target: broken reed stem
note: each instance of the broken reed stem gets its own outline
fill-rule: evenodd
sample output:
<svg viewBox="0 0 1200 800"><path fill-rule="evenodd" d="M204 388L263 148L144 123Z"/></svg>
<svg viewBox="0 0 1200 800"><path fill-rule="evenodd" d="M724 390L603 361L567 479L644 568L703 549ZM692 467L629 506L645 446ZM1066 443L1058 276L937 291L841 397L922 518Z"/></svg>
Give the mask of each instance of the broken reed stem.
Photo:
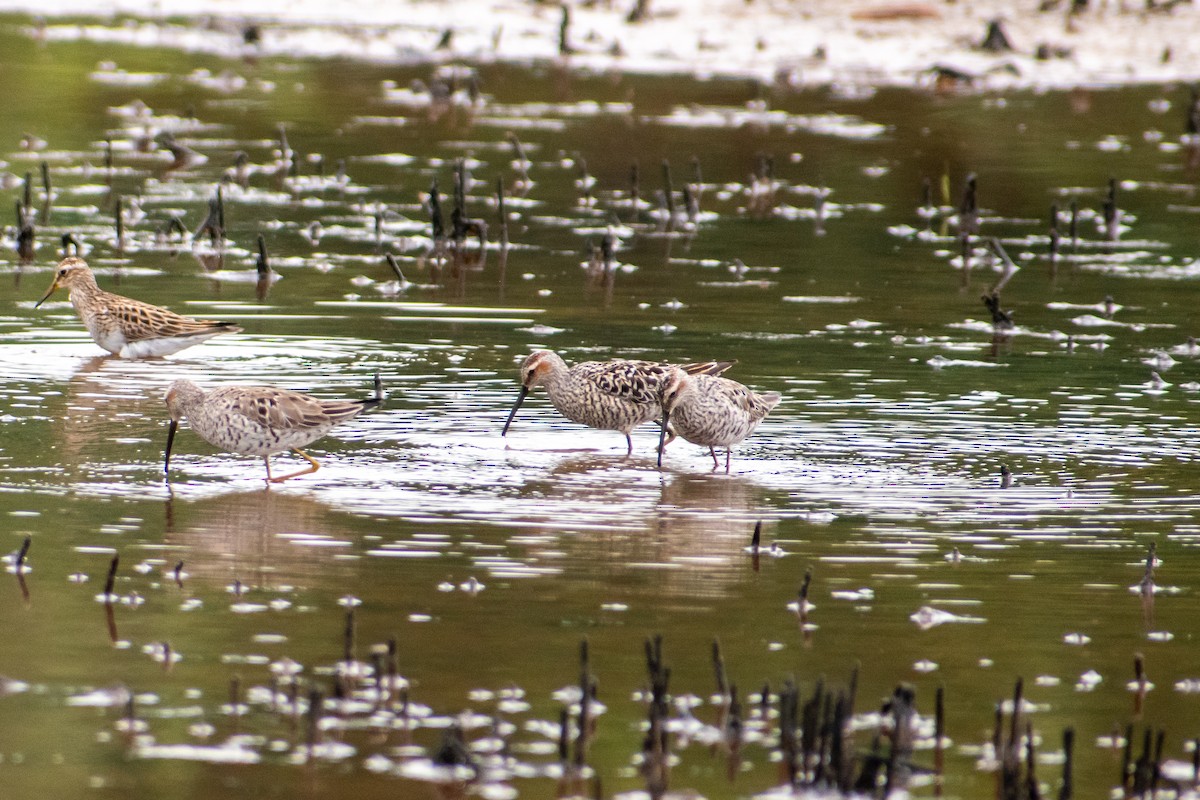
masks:
<svg viewBox="0 0 1200 800"><path fill-rule="evenodd" d="M639 168L638 163L634 162L630 167L629 178L629 196L632 215L631 218L635 221L639 218L640 189L639 185L640 181Z"/></svg>
<svg viewBox="0 0 1200 800"><path fill-rule="evenodd" d="M240 719L241 711L241 682L240 675L236 673L231 676L229 690L229 703L231 716L235 717L235 720Z"/></svg>
<svg viewBox="0 0 1200 800"><path fill-rule="evenodd" d="M1036 751L1034 745L1033 727L1031 722L1027 722L1025 728L1026 743L1025 778L1026 796L1032 798L1041 797L1038 793L1038 784L1036 776Z"/></svg>
<svg viewBox="0 0 1200 800"><path fill-rule="evenodd" d="M319 726L323 702L323 692L318 686L314 685L310 688L309 697L309 703L307 719L306 744L308 755L311 760L314 756L318 738Z"/></svg>
<svg viewBox="0 0 1200 800"><path fill-rule="evenodd" d="M393 694L396 692L398 680L398 639L393 635L387 640L387 663L388 685L389 693Z"/></svg>
<svg viewBox="0 0 1200 800"><path fill-rule="evenodd" d="M25 563L27 555L31 546L32 538L30 535L26 535L20 548L17 553L15 560L15 566L18 573L20 572Z"/></svg>
<svg viewBox="0 0 1200 800"><path fill-rule="evenodd" d="M452 223L452 235L455 242L460 243L465 239L467 226L466 199L466 185L465 160L461 157L455 160L453 206L451 215Z"/></svg>
<svg viewBox="0 0 1200 800"><path fill-rule="evenodd" d="M123 197L119 194L114 197L114 212L115 234L116 241L119 247L124 241L125 236L124 229L124 204Z"/></svg>
<svg viewBox="0 0 1200 800"><path fill-rule="evenodd" d="M432 180L429 192L429 206L431 225L431 235L435 246L443 241L445 234L444 223L442 215L439 192L438 183L436 175Z"/></svg>
<svg viewBox="0 0 1200 800"><path fill-rule="evenodd" d="M347 610L345 618L343 634L343 661L348 664L354 661L356 631L355 608L351 605Z"/></svg>
<svg viewBox="0 0 1200 800"><path fill-rule="evenodd" d="M669 160L663 159L661 164L663 180L663 186L667 215L667 220L668 224L673 222L675 215L675 206L671 172Z"/></svg>
<svg viewBox="0 0 1200 800"><path fill-rule="evenodd" d="M386 650L381 648L377 645L373 645L370 652L371 664L371 673L374 683L374 691L375 705L377 709L382 707L386 696Z"/></svg>
<svg viewBox="0 0 1200 800"><path fill-rule="evenodd" d="M807 604L807 600L811 584L813 568L809 566L806 570L801 586L798 592L799 606L799 610L802 614L806 612Z"/></svg>
<svg viewBox="0 0 1200 800"><path fill-rule="evenodd" d="M1156 795L1162 772L1162 765L1164 750L1166 731L1160 729L1157 733L1152 766L1149 789L1152 795Z"/></svg>
<svg viewBox="0 0 1200 800"><path fill-rule="evenodd" d="M44 160L40 163L41 172L41 176L44 195L43 214L42 223L45 224L49 222L52 199L52 186L48 163Z"/></svg>
<svg viewBox="0 0 1200 800"><path fill-rule="evenodd" d="M714 638L712 645L712 660L717 690L721 703L728 703L729 699L729 686L727 678L725 665L721 650L720 639Z"/></svg>
<svg viewBox="0 0 1200 800"><path fill-rule="evenodd" d="M1073 795L1073 767L1074 729L1068 726L1063 733L1063 746L1064 756L1061 787L1058 796L1058 800L1071 800Z"/></svg>
<svg viewBox="0 0 1200 800"><path fill-rule="evenodd" d="M575 756L574 764L580 768L585 763L591 724L591 709L590 704L593 692L593 678L590 671L590 656L588 639L584 637L580 644L580 673L579 678L580 700Z"/></svg>
<svg viewBox="0 0 1200 800"><path fill-rule="evenodd" d="M582 691L580 699L580 705L578 719L578 732L577 736L574 762L576 767L582 767L586 762L586 756L590 737L591 719L591 701L594 689L594 685L589 677L587 685L581 687Z"/></svg>
<svg viewBox="0 0 1200 800"><path fill-rule="evenodd" d="M798 707L798 693L795 685L790 678L785 683L779 694L779 745L787 783L791 786L795 786L797 782L798 762L798 751L796 735L796 719Z"/></svg>
<svg viewBox="0 0 1200 800"><path fill-rule="evenodd" d="M569 5L563 4L561 8L561 19L559 29L558 50L560 55L566 56L571 54L574 51L569 42L570 36L571 14Z"/></svg>
<svg viewBox="0 0 1200 800"><path fill-rule="evenodd" d="M942 774L944 765L944 753L943 744L945 733L945 714L944 697L945 691L944 686L938 685L935 694L935 728L934 732L935 772L940 778Z"/></svg>
<svg viewBox="0 0 1200 800"><path fill-rule="evenodd" d="M261 276L269 275L270 271L269 261L269 257L265 241L265 237L261 232L257 236L257 244L258 256L256 262L256 271Z"/></svg>
<svg viewBox="0 0 1200 800"><path fill-rule="evenodd" d="M558 755L560 763L565 765L569 758L570 750L569 745L570 737L569 730L570 712L569 707L565 706L560 710L559 721Z"/></svg>
<svg viewBox="0 0 1200 800"><path fill-rule="evenodd" d="M1111 242L1119 239L1119 222L1120 214L1117 202L1117 182L1115 178L1110 178L1105 199L1102 206L1102 214L1105 225L1106 238Z"/></svg>
<svg viewBox="0 0 1200 800"><path fill-rule="evenodd" d="M1020 730L1020 721L1023 698L1023 679L1018 677L1014 686L1008 743L1006 753L1011 763L1015 764L1019 758Z"/></svg>
<svg viewBox="0 0 1200 800"><path fill-rule="evenodd" d="M106 579L104 593L107 602L111 602L111 596L113 595L116 575L119 564L119 554L114 554L110 564Z"/></svg>
<svg viewBox="0 0 1200 800"><path fill-rule="evenodd" d="M499 218L500 230L500 244L503 249L507 249L509 243L508 218L505 206L505 193L503 179L497 177L497 213Z"/></svg>

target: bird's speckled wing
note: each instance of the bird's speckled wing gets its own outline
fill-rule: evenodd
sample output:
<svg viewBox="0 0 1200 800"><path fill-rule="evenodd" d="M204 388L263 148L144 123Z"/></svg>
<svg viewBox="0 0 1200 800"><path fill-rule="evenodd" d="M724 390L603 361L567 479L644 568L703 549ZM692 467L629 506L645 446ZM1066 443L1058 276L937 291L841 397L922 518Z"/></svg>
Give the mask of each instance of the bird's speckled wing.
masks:
<svg viewBox="0 0 1200 800"><path fill-rule="evenodd" d="M584 379L594 384L596 388L606 394L633 402L647 404L658 403L659 389L667 374L669 367L664 364L645 361L620 359L604 362L583 362L572 369Z"/></svg>
<svg viewBox="0 0 1200 800"><path fill-rule="evenodd" d="M356 401L325 401L300 393L287 390L264 387L252 392L243 390L227 399L230 409L245 417L255 424L279 431L313 429L331 426L357 415L364 409L364 403Z"/></svg>
<svg viewBox="0 0 1200 800"><path fill-rule="evenodd" d="M754 420L762 420L780 401L780 395L775 392L760 394L739 383L728 381L737 387L737 401Z"/></svg>
<svg viewBox="0 0 1200 800"><path fill-rule="evenodd" d="M724 385L731 401L738 407L742 409L747 413L753 415L755 408L755 397L754 393L742 384L730 381L726 381Z"/></svg>
<svg viewBox="0 0 1200 800"><path fill-rule="evenodd" d="M203 333L236 332L241 330L230 323L194 319L177 314L167 309L116 295L108 295L95 311L101 321L106 317L116 323L129 342L160 338L189 336Z"/></svg>
<svg viewBox="0 0 1200 800"><path fill-rule="evenodd" d="M772 392L762 396L740 383L729 379L717 377L698 376L698 389L703 392L722 397L724 402L741 410L753 419L762 419L778 404L780 397L778 393Z"/></svg>

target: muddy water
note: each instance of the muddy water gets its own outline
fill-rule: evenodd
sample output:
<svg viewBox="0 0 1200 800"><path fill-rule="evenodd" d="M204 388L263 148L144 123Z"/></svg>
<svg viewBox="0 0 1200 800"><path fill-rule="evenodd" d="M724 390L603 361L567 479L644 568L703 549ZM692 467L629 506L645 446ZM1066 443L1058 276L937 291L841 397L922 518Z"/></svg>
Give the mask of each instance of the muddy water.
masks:
<svg viewBox="0 0 1200 800"><path fill-rule="evenodd" d="M425 790L443 734L457 719L478 754L505 752L469 790L492 798L558 794L559 689L579 683L579 642L587 640L602 713L586 758L607 795L643 790L644 639L661 632L674 695L672 791L716 797L755 796L781 784L773 735L752 710L764 685L845 688L858 664L857 709L870 712L901 682L915 686L918 713L931 718L937 687L946 692L945 797L981 797L997 781L986 760L995 709L1022 677L1045 785L1058 789L1063 729L1076 730L1075 781L1082 797L1119 786L1120 750L1102 737L1165 729L1164 758L1186 762L1200 721L1195 620L1197 348L1192 346L1197 167L1181 137L1186 91L1168 88L997 97L779 92L746 84L575 74L560 68L381 66L215 58L73 41L73 28L52 27L43 43L13 27L3 33L6 109L0 127L10 203L32 172L38 252L21 264L10 232L0 259L0 506L10 551L31 536L28 575L11 574L0 616L10 641L0 651L0 772L21 796L391 796ZM785 399L718 474L703 448L676 442L656 469L652 426L635 433L632 458L619 435L564 422L539 393L528 399L506 439L498 434L516 394L516 364L532 347L554 348L566 358L738 359L732 377ZM388 405L312 446L321 472L264 491L260 461L217 452L184 430L168 484L162 480L163 390L173 380L270 383L329 396L366 396L378 371L390 392ZM67 232L82 243L105 288L246 328L161 362L104 358L60 296L35 310ZM487 221L489 249L438 256L424 203L436 178L448 224L457 159L467 164L467 215ZM720 745L710 651L715 637L746 706L746 741L734 766ZM998 237L1019 270L1010 276L977 238L965 271L954 215L968 172L978 175L981 234ZM223 183L228 240L222 248L192 237L240 150L250 166ZM371 658L392 637L407 699L372 697ZM1000 284L1015 327L997 332L979 296ZM1110 241L1099 223L1109 179L1115 179L1123 229ZM163 130L207 159L171 170ZM613 267L587 268L606 232L619 240ZM510 248L499 248L495 183L504 184ZM311 687L363 701L327 700L319 721L305 707ZM668 158L678 217L668 224L659 205ZM253 268L260 233L278 279L260 283ZM802 623L788 607L811 568L810 610ZM1049 259L1050 205L1059 205L1060 253ZM765 552L756 564L745 548L761 519ZM1130 691L1139 652L1154 688ZM114 553L121 558L107 607L103 585ZM630 199L630 166L638 164L641 206ZM112 225L118 195L125 210L122 241ZM1162 562L1142 585L1149 546ZM913 790L933 795L936 781L919 774ZM406 280L397 286L384 254L393 254ZM39 176L43 161L52 181L48 207ZM913 764L932 769L933 751L920 749ZM188 236L162 233L177 216ZM283 162L281 124L296 168ZM444 85L446 99L410 86ZM685 184L700 213L683 212Z"/></svg>

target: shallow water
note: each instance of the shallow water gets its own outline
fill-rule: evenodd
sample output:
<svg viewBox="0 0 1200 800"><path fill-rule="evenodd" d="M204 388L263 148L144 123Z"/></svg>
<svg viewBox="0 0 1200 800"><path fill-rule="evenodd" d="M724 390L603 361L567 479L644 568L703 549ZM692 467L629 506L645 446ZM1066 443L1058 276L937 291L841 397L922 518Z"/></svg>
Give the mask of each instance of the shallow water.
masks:
<svg viewBox="0 0 1200 800"><path fill-rule="evenodd" d="M1023 677L1047 786L1057 787L1062 729L1076 729L1076 791L1093 797L1119 784L1120 753L1097 742L1128 724L1166 730L1165 757L1187 762L1200 719L1191 555L1197 539L1194 312L1196 162L1180 139L1186 91L1174 88L1008 96L782 93L740 82L696 82L480 66L478 102L456 92L441 106L405 88L434 71L335 62L239 61L66 41L42 45L12 26L3 33L8 112L0 120L6 171L33 175L39 251L21 265L9 231L0 266L8 290L0 314L0 503L12 550L32 536L24 588L14 573L0 616L13 641L0 651L0 720L0 774L22 796L389 796L414 790L452 717L467 709L488 719L466 733L482 752L492 730L509 738L510 769L471 788L486 797L555 795L560 688L579 682L578 645L586 636L603 713L587 758L609 795L640 790L645 638L661 632L674 696L706 698L694 718L713 723L712 639L749 706L763 683L844 686L858 664L858 710L868 712L905 681L928 718L939 685L947 696L944 797L980 797L996 780L976 763L999 704ZM629 459L621 435L568 424L536 393L501 439L521 358L533 347L552 347L566 358L739 359L731 377L785 398L720 474L703 449L678 441L656 469L652 425L636 433ZM173 380L270 383L329 396L366 396L379 371L390 402L313 446L322 471L264 491L261 461L216 452L184 429L163 483L164 389ZM82 241L104 287L246 328L161 362L104 358L60 296L35 311L67 231ZM371 647L393 636L414 709L429 709L414 730L345 703L327 705L319 737L265 692L290 658L328 695L336 672L369 669ZM711 730L676 735L671 790L716 797L757 795L781 782L773 745L748 738L732 781ZM998 236L1020 269L1002 287L1017 328L997 336L979 296L1004 278L998 261L979 252L964 272L950 207L923 213L921 179L930 178L936 205L956 206L967 172L978 174L983 235ZM423 195L437 177L448 222L455 159L469 160L468 214L487 220L492 243L457 260L432 257ZM246 183L223 186L229 241L222 253L190 238L237 150L252 164ZM685 183L701 183L701 216L665 224L655 201L667 157L678 204ZM1076 246L1065 240L1055 268L1047 261L1049 205L1075 199L1081 211ZM136 141L163 129L208 159L172 172L162 147ZM1109 243L1094 222L1112 176L1127 229ZM611 229L620 241L614 271L589 274L590 250ZM505 182L511 248L500 249L493 186ZM1140 708L1128 687L1137 652L1154 684ZM253 271L260 232L280 280L260 286ZM807 569L814 571L806 625L788 610ZM756 521L779 551L754 562L746 550ZM98 600L113 553L121 555L110 616ZM1137 593L1149 545L1157 546L1156 593ZM278 175L281 123L300 167ZM343 631L347 606L354 606L357 640L347 663ZM388 296L391 252L412 285ZM627 191L634 161L647 208L635 211ZM181 242L155 235L175 215L190 232ZM48 221L38 175L44 160L53 181ZM115 242L115 195L126 204L125 239ZM773 181L752 181L765 154L773 159Z"/></svg>

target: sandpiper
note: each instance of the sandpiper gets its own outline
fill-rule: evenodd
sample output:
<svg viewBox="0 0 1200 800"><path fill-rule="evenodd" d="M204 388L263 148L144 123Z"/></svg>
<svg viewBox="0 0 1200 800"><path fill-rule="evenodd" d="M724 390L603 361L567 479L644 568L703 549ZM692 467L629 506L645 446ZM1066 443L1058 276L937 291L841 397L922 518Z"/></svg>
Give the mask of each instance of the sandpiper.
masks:
<svg viewBox="0 0 1200 800"><path fill-rule="evenodd" d="M745 439L780 401L781 395L775 392L760 394L733 380L708 374L690 375L682 369L672 369L661 385L660 401L663 411L663 427L658 450L658 463L661 468L667 427L672 426L677 435L692 443L708 446L714 461L714 470L720 466L714 447L726 447L725 470L729 471L732 445Z"/></svg>
<svg viewBox="0 0 1200 800"><path fill-rule="evenodd" d="M675 367L667 364L636 360L618 359L603 362L591 361L568 367L561 357L549 350L538 350L527 356L520 369L522 388L501 433L505 435L517 411L532 389L543 385L553 406L566 418L594 428L619 431L626 436L628 456L632 451L631 430L640 424L658 419L661 415L660 386L673 368L684 374L720 375L736 361L702 362Z"/></svg>
<svg viewBox="0 0 1200 800"><path fill-rule="evenodd" d="M166 309L102 290L98 287L93 273L85 261L76 257L69 257L60 262L51 286L34 307L40 306L60 288L67 287L70 301L96 343L109 352L127 358L157 357L169 355L218 335L241 332L241 328L231 323L195 319L183 316Z"/></svg>
<svg viewBox="0 0 1200 800"><path fill-rule="evenodd" d="M164 395L170 418L163 473L168 473L172 444L180 421L184 416L199 436L215 446L238 454L263 456L268 482L275 483L317 471L320 463L299 449L327 435L335 426L381 403L384 398L377 375L375 396L365 400L322 400L303 393L271 387L238 385L222 387L208 391L189 380L176 380ZM271 476L270 455L290 449L309 462L308 468L280 477Z"/></svg>

